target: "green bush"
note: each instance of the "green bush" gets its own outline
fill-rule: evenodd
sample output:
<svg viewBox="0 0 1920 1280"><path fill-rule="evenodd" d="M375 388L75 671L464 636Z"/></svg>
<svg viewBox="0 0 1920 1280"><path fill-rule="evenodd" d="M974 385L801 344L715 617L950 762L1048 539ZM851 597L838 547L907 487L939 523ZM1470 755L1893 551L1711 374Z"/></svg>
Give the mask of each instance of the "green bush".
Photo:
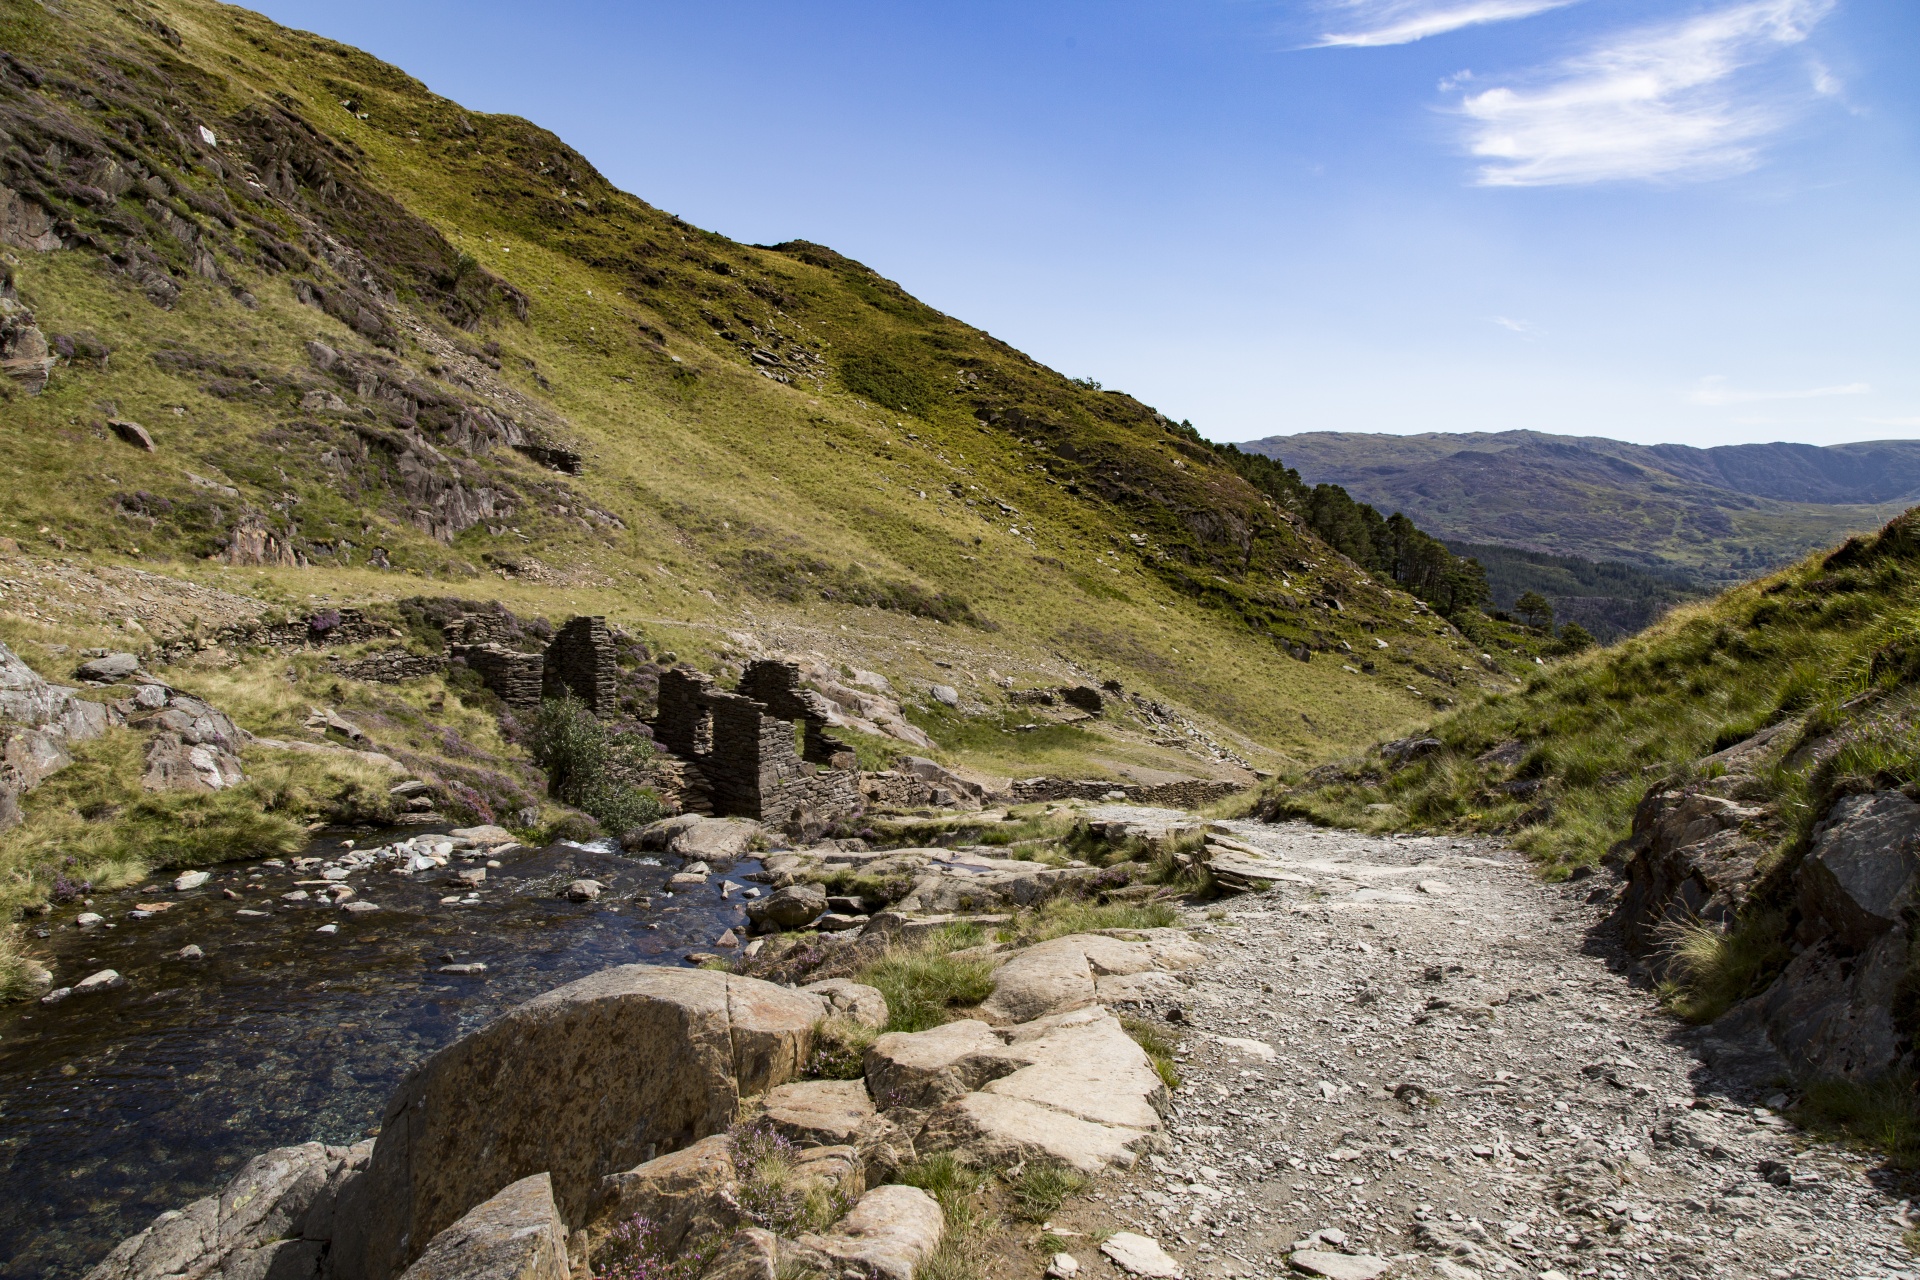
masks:
<svg viewBox="0 0 1920 1280"><path fill-rule="evenodd" d="M615 735L570 693L559 699L543 699L535 728L534 757L548 773L548 794L589 814L608 832L616 836L657 819L663 812L656 792L627 780L644 767L654 753L651 742L637 735Z"/></svg>

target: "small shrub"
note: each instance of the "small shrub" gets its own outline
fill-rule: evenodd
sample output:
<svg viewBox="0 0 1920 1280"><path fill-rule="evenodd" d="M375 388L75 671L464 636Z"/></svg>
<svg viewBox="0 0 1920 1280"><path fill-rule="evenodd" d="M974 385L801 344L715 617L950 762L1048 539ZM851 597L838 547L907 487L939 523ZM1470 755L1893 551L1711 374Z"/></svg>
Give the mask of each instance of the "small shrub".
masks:
<svg viewBox="0 0 1920 1280"><path fill-rule="evenodd" d="M790 1140L761 1124L737 1126L728 1133L728 1144L738 1177L735 1199L741 1214L754 1224L784 1237L824 1228L843 1215L851 1205L843 1192L818 1180L800 1178L796 1166L799 1150Z"/></svg>
<svg viewBox="0 0 1920 1280"><path fill-rule="evenodd" d="M1089 1182L1087 1176L1068 1166L1047 1162L1026 1161L1008 1180L1009 1188L1022 1217L1034 1222L1044 1222L1057 1212L1067 1198L1081 1191Z"/></svg>
<svg viewBox="0 0 1920 1280"><path fill-rule="evenodd" d="M1172 903L1162 900L1151 900L1142 902L1097 904L1083 900L1056 898L1046 903L1036 912L1028 929L1024 930L1036 942L1072 934L1107 929L1140 929L1169 927L1178 923L1178 911Z"/></svg>
<svg viewBox="0 0 1920 1280"><path fill-rule="evenodd" d="M614 735L571 693L562 698L543 700L534 731L533 755L548 774L549 795L583 810L616 836L657 819L663 813L657 795L649 788L632 784L627 778L641 771L654 752L651 741L639 734Z"/></svg>
<svg viewBox="0 0 1920 1280"><path fill-rule="evenodd" d="M596 1280L694 1280L707 1266L719 1249L721 1240L714 1238L683 1242L680 1248L670 1251L661 1245L657 1226L643 1215L636 1215L612 1229L601 1247L592 1272Z"/></svg>

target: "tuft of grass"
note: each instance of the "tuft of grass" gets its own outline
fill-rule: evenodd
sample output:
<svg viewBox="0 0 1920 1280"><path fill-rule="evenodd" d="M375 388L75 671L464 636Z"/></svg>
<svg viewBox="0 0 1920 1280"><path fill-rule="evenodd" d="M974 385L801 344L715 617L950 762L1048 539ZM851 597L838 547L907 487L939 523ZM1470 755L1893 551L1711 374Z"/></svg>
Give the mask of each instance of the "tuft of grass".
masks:
<svg viewBox="0 0 1920 1280"><path fill-rule="evenodd" d="M1131 1016L1122 1016L1120 1020L1124 1030L1147 1054L1161 1080L1170 1091L1177 1090L1182 1083L1174 1056L1177 1045L1165 1029L1157 1024Z"/></svg>
<svg viewBox="0 0 1920 1280"><path fill-rule="evenodd" d="M843 1080L861 1079L864 1074L864 1054L880 1032L851 1018L836 1016L823 1020L813 1028L813 1050L806 1068L806 1074L814 1078Z"/></svg>
<svg viewBox="0 0 1920 1280"><path fill-rule="evenodd" d="M951 1009L981 1004L993 991L992 964L984 958L956 958L951 952L975 945L983 938L977 926L949 926L914 947L898 946L861 970L858 980L883 992L889 1009L888 1031L921 1031L948 1022Z"/></svg>
<svg viewBox="0 0 1920 1280"><path fill-rule="evenodd" d="M1873 1082L1861 1083L1837 1079L1817 1081L1807 1086L1801 1102L1790 1112L1796 1124L1825 1137L1845 1139L1881 1151L1894 1167L1905 1170L1920 1168L1920 1092L1916 1092L1916 1080L1909 1072L1895 1071Z"/></svg>
<svg viewBox="0 0 1920 1280"><path fill-rule="evenodd" d="M941 1152L920 1159L899 1172L898 1181L925 1191L938 1202L945 1215L949 1236L968 1236L989 1224L979 1201L980 1194L988 1184L990 1174L967 1163L951 1152Z"/></svg>
<svg viewBox="0 0 1920 1280"><path fill-rule="evenodd" d="M1041 905L1022 925L1021 934L1036 942L1073 934L1108 929L1142 929L1168 927L1178 923L1178 910L1169 902L1157 900L1100 904L1082 899L1056 898Z"/></svg>
<svg viewBox="0 0 1920 1280"><path fill-rule="evenodd" d="M1662 993L1669 1007L1683 1019L1698 1024L1712 1021L1740 1000L1760 989L1789 958L1784 916L1776 912L1761 912L1738 920L1731 929L1723 930L1696 920L1673 929L1668 953L1670 978L1662 985Z"/></svg>
<svg viewBox="0 0 1920 1280"><path fill-rule="evenodd" d="M1042 1161L1026 1161L1006 1179L1011 1194L1021 1216L1032 1222L1044 1222L1057 1212L1066 1199L1084 1189L1090 1180L1084 1173L1065 1165Z"/></svg>

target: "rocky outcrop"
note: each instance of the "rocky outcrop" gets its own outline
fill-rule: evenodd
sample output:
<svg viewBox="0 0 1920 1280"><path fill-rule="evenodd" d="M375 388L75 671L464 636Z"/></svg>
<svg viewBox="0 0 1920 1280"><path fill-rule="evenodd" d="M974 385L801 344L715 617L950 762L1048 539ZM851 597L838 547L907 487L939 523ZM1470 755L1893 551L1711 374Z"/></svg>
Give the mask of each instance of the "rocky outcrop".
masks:
<svg viewBox="0 0 1920 1280"><path fill-rule="evenodd" d="M1702 1042L1712 1058L1758 1077L1783 1066L1795 1076L1873 1080L1912 1060L1915 1034L1907 991L1911 984L1911 917L1920 875L1920 806L1899 791L1841 798L1815 830L1812 846L1795 873L1795 955L1766 990L1736 1006L1708 1028Z"/></svg>
<svg viewBox="0 0 1920 1280"><path fill-rule="evenodd" d="M125 1240L87 1275L86 1280L160 1280L192 1275L197 1280L309 1280L325 1273L342 1194L360 1178L373 1144L369 1141L347 1149L310 1143L270 1151L250 1161L221 1192L159 1215L147 1229Z"/></svg>
<svg viewBox="0 0 1920 1280"><path fill-rule="evenodd" d="M1687 788L1662 788L1649 792L1636 809L1631 836L1614 853L1624 857L1628 883L1622 900L1622 920L1629 947L1652 954L1656 964L1675 927L1702 920L1725 928L1744 907L1765 844L1747 833L1768 816L1763 810L1725 797Z"/></svg>
<svg viewBox="0 0 1920 1280"><path fill-rule="evenodd" d="M337 1248L336 1274L343 1280L389 1280L417 1256L427 1240L502 1187L534 1173L551 1173L554 1199L569 1226L583 1223L605 1177L727 1129L741 1097L766 1091L797 1076L811 1049L812 1029L828 1012L818 996L717 972L628 965L601 972L528 1001L429 1058L408 1075L386 1107L380 1136Z"/></svg>
<svg viewBox="0 0 1920 1280"><path fill-rule="evenodd" d="M675 1253L688 1241L732 1229L739 1217L732 1195L737 1179L729 1138L724 1134L708 1137L689 1146L602 1178L590 1213L591 1231L601 1239L614 1227L640 1216L653 1226L657 1247Z"/></svg>
<svg viewBox="0 0 1920 1280"><path fill-rule="evenodd" d="M457 1222L434 1237L418 1260L404 1274L404 1280L569 1280L567 1230L555 1204L549 1175L541 1173L516 1181L462 1216Z"/></svg>
<svg viewBox="0 0 1920 1280"><path fill-rule="evenodd" d="M49 684L7 647L0 643L0 831L21 821L19 797L71 762L68 745L101 736L111 721L107 707L77 697L75 690Z"/></svg>

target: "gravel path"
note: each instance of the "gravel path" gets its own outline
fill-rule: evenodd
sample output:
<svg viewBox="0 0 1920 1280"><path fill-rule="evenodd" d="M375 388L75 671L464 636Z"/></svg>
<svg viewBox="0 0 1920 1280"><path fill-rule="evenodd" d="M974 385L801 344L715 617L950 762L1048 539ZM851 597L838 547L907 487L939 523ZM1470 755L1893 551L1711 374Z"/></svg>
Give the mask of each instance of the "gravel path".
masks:
<svg viewBox="0 0 1920 1280"><path fill-rule="evenodd" d="M1222 902L1199 933L1215 958L1196 973L1181 1017L1188 1028L1170 1152L1150 1159L1058 1225L1130 1230L1158 1238L1193 1276L1274 1276L1300 1247L1394 1260L1388 1277L1804 1277L1810 1280L1920 1276L1920 1265L1901 1242L1908 1206L1895 1180L1862 1156L1812 1142L1764 1104L1721 1087L1685 1046L1685 1028L1661 1012L1649 990L1631 985L1585 897L1596 882L1544 887L1519 856L1490 842L1434 838L1378 838L1302 826L1235 822L1233 836L1287 861L1300 880ZM1092 1275L1112 1274L1109 1262L1075 1239Z"/></svg>

